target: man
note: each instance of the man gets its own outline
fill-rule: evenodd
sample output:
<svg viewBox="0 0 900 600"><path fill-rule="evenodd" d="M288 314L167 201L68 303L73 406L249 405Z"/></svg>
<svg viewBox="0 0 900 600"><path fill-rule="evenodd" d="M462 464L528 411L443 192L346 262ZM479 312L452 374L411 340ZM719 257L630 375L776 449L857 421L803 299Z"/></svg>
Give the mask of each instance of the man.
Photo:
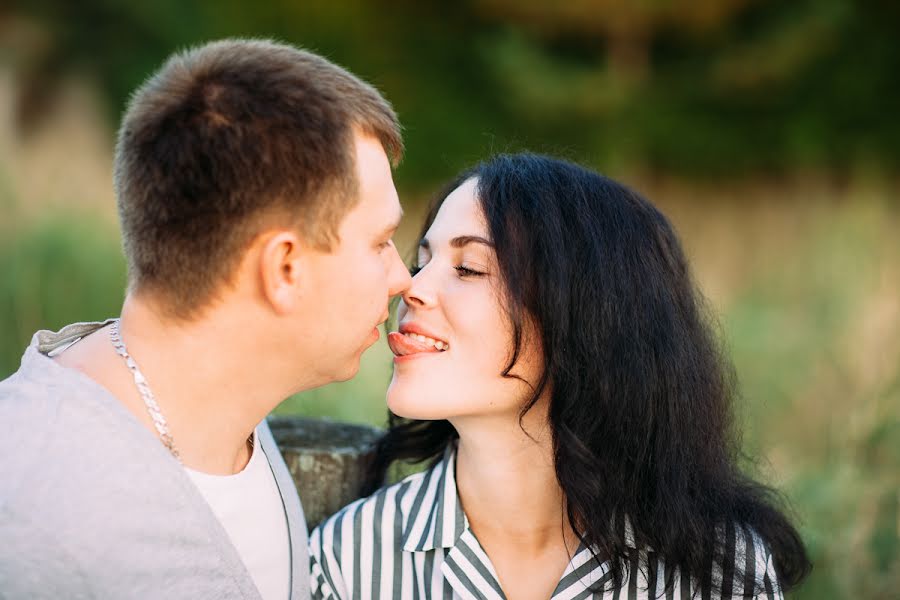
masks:
<svg viewBox="0 0 900 600"><path fill-rule="evenodd" d="M24 356L20 370L0 385L0 453L0 596L14 598L307 598L309 593L306 528L298 497L264 419L285 396L355 375L362 352L378 339L377 327L388 317L388 300L409 286L409 276L391 240L401 215L388 157L398 161L403 147L395 114L375 89L321 57L282 44L232 40L212 43L173 57L136 92L120 127L115 159L115 185L128 272L128 289L119 320L72 325L57 333L38 331Z"/></svg>

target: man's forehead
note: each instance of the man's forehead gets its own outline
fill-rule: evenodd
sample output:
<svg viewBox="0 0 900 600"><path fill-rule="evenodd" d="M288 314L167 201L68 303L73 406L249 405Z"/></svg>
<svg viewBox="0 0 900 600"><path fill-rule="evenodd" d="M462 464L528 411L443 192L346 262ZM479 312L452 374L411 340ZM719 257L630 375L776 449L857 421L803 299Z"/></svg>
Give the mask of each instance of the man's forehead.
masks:
<svg viewBox="0 0 900 600"><path fill-rule="evenodd" d="M347 214L342 223L341 229L357 231L357 235L362 234L378 235L391 232L398 227L404 214L395 190L391 188L390 193L379 192L369 189L367 195L364 191L360 202Z"/></svg>
<svg viewBox="0 0 900 600"><path fill-rule="evenodd" d="M379 224L385 224L390 223L396 225L400 222L404 213L403 208L400 202L398 194L393 184L381 190L381 197L378 201L378 214Z"/></svg>
<svg viewBox="0 0 900 600"><path fill-rule="evenodd" d="M374 137L358 133L355 137L356 152L357 186L359 200L348 216L346 225L353 226L354 221L360 230L379 231L388 227L396 227L402 215L402 209L393 181L391 167L381 143Z"/></svg>
<svg viewBox="0 0 900 600"><path fill-rule="evenodd" d="M354 135L354 145L357 176L360 182L370 181L383 183L384 177L391 178L391 166L383 146L378 138L357 131Z"/></svg>
<svg viewBox="0 0 900 600"><path fill-rule="evenodd" d="M395 201L392 209L385 220L384 227L386 231L391 231L396 230L399 226L404 214L403 209L399 202L400 201Z"/></svg>

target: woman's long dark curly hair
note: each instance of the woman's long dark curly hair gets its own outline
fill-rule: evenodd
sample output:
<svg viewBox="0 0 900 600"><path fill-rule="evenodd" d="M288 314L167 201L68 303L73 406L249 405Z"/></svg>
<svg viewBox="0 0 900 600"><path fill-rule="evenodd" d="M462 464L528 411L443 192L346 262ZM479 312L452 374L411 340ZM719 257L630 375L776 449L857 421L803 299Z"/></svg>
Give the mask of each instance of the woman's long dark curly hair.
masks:
<svg viewBox="0 0 900 600"><path fill-rule="evenodd" d="M669 221L651 203L623 185L571 163L534 154L500 155L463 173L439 196L422 229L423 237L447 194L469 178L477 178L477 194L495 247L514 333L513 357L503 374L507 377L521 350L523 326L529 319L537 325L542 341L544 372L521 413L527 412L545 390L550 389L549 418L552 428L556 475L565 496L568 521L585 545L594 549L597 560L612 558L613 586L620 586L627 576L629 552L621 519L627 515L637 548L649 546L669 563L698 578L707 577L714 560L725 555L722 527L738 525L756 533L770 550L783 591L803 580L810 568L803 542L779 507L779 495L739 471L740 441L732 422L732 403L736 396L733 370L714 333L714 323L694 283L683 250ZM395 459L416 462L438 459L457 434L448 421L415 421L390 415L390 428L378 445L377 479Z"/></svg>

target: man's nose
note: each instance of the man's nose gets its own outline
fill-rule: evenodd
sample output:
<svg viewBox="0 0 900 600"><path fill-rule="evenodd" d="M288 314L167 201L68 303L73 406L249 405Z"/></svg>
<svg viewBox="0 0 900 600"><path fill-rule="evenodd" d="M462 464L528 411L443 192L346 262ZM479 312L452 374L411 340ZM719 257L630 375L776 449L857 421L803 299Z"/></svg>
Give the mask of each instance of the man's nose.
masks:
<svg viewBox="0 0 900 600"><path fill-rule="evenodd" d="M405 293L409 288L411 284L411 277L407 268L400 257L395 245L391 243L391 256L388 274L388 291L390 296L394 296Z"/></svg>

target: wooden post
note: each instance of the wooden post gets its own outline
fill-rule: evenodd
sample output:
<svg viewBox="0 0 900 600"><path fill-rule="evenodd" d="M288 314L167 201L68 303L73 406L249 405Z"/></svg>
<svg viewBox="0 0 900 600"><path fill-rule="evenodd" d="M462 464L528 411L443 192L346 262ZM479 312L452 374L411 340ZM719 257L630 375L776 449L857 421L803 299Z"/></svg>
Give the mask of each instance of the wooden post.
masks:
<svg viewBox="0 0 900 600"><path fill-rule="evenodd" d="M267 421L292 476L302 502L307 523L310 530L344 506L359 498L361 485L374 457L374 444L383 431L370 426L337 422L322 418L312 418L273 416Z"/></svg>

